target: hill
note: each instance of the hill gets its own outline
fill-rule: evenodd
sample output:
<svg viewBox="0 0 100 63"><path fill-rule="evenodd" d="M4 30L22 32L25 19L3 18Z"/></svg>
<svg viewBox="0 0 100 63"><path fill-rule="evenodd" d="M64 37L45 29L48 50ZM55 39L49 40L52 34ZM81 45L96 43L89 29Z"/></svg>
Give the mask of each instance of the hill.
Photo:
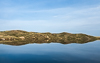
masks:
<svg viewBox="0 0 100 63"><path fill-rule="evenodd" d="M16 41L18 43L19 42L23 43L21 42L25 43L28 42L28 43L32 42L33 43L42 43L43 41L48 43L49 41L49 43L52 42L65 43L69 43L74 42L83 43L93 41L99 39L96 37L84 34L73 34L65 32L59 33L52 33L46 32L48 33L43 33L29 32L21 30L11 30L9 31L4 31L0 32L0 43L11 42L15 43Z"/></svg>

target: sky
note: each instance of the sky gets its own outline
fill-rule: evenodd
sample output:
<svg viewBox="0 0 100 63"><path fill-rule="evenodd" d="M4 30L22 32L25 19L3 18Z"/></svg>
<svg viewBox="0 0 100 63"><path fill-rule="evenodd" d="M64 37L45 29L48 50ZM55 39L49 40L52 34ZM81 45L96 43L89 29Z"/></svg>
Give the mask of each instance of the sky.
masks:
<svg viewBox="0 0 100 63"><path fill-rule="evenodd" d="M76 33L82 33L96 36L100 36L100 5L100 0L0 0L0 31L13 30L22 30L34 32L44 32L59 33L63 32Z"/></svg>

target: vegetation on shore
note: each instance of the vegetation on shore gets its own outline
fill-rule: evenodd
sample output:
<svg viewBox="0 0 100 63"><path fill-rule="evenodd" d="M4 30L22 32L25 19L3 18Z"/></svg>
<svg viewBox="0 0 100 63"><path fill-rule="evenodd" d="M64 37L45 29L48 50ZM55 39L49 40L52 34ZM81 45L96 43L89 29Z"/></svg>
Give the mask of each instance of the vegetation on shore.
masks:
<svg viewBox="0 0 100 63"><path fill-rule="evenodd" d="M78 43L84 43L92 41L99 39L97 38L89 35L83 34L73 34L65 32L59 33L48 33L50 32L44 33L30 32L19 30L13 30L9 31L4 31L0 32L0 43L10 43L8 44L13 43L21 44L25 43L23 44L28 43L47 43L54 42L66 44L69 43L75 43L73 42Z"/></svg>
<svg viewBox="0 0 100 63"><path fill-rule="evenodd" d="M96 36L97 40L100 40L100 36Z"/></svg>

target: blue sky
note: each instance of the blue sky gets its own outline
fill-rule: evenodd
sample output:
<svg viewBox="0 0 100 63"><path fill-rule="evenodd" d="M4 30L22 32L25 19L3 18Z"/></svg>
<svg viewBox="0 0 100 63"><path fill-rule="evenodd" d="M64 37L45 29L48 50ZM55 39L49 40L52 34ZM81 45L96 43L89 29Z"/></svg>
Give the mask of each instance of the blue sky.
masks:
<svg viewBox="0 0 100 63"><path fill-rule="evenodd" d="M100 4L100 0L0 0L0 22L1 28L0 26L0 31L11 30L23 30L28 31L41 32L45 32L58 33L62 32L79 33L83 33L91 35L100 35Z"/></svg>

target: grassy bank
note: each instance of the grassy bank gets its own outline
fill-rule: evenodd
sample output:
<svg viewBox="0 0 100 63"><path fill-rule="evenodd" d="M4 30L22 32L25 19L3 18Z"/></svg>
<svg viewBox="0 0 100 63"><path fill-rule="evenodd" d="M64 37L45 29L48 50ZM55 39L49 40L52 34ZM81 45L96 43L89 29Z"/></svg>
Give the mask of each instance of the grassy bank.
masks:
<svg viewBox="0 0 100 63"><path fill-rule="evenodd" d="M98 39L96 40L100 40L100 36L94 36Z"/></svg>
<svg viewBox="0 0 100 63"><path fill-rule="evenodd" d="M59 33L48 33L50 32L44 33L30 32L19 30L13 30L9 31L4 31L0 32L0 43L5 43L6 42L7 43L12 42L15 43L15 42L19 43L17 42L22 43L27 43L25 42L31 43L29 42L36 43L40 43L44 42L48 43L53 42L61 43L65 43L65 44L74 42L77 43L83 43L93 41L99 39L100 37L94 37L89 35L83 34L73 34L65 32Z"/></svg>

